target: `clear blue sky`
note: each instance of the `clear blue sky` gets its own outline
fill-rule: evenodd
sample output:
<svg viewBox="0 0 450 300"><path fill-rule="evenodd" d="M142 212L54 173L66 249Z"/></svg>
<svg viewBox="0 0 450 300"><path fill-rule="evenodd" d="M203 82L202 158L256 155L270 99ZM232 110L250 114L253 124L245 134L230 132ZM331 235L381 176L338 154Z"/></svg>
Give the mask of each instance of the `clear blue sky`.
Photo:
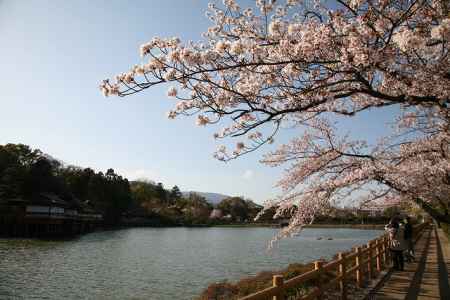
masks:
<svg viewBox="0 0 450 300"><path fill-rule="evenodd" d="M140 45L155 36L177 36L184 40L197 40L210 23L204 14L208 1L165 0L161 1L36 1L0 0L0 88L0 144L11 143L23 143L42 150L67 163L103 171L110 167L130 179L142 177L161 182L168 188L176 184L183 190L194 190L246 196L260 203L278 192L273 187L282 170L263 166L257 162L267 149L226 164L215 160L212 155L217 145L212 136L213 129L197 127L194 119L184 119L168 120L165 115L175 102L166 98L167 86L157 87L140 94L126 98L104 98L98 90L98 85L101 80L124 71L140 61L138 50ZM345 126L354 136L374 138L384 130L379 121L391 117L391 113L385 112L372 116L366 115L347 122ZM283 132L279 141L294 135L295 131Z"/></svg>

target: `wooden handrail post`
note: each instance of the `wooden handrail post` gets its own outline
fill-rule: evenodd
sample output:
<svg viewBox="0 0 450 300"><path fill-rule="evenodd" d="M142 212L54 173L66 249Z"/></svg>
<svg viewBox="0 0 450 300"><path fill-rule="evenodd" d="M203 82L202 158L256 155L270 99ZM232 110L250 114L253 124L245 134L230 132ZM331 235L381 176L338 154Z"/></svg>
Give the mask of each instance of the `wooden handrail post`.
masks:
<svg viewBox="0 0 450 300"><path fill-rule="evenodd" d="M367 277L369 281L372 279L373 275L373 259L372 242L369 241L367 244L367 258L368 256L367 263L367 270L368 272Z"/></svg>
<svg viewBox="0 0 450 300"><path fill-rule="evenodd" d="M284 291L283 287L284 283L283 275L274 275L273 278L273 286L275 287L279 287L279 291L276 296L273 296L273 300L284 300Z"/></svg>
<svg viewBox="0 0 450 300"><path fill-rule="evenodd" d="M322 292L323 294L322 287L322 277L321 279L322 272L322 268L323 262L321 261L315 261L314 265L314 269L317 271L318 275L318 283L317 287L319 291L319 296L318 294L317 299L321 299L322 297Z"/></svg>
<svg viewBox="0 0 450 300"><path fill-rule="evenodd" d="M362 287L362 268L361 261L362 263L361 251L361 247L356 247L355 252L356 250L355 264L356 262L356 282L358 287Z"/></svg>
<svg viewBox="0 0 450 300"><path fill-rule="evenodd" d="M341 277L340 283L339 286L340 286L341 300L346 300L347 298L346 279L346 262L345 255L341 252L339 253L338 254L338 258L341 262L339 265L339 274Z"/></svg>
<svg viewBox="0 0 450 300"><path fill-rule="evenodd" d="M383 264L385 268L387 264L387 238L385 235L382 240L382 250Z"/></svg>
<svg viewBox="0 0 450 300"><path fill-rule="evenodd" d="M378 273L380 273L382 268L381 261L380 241L379 238L378 240L377 238L375 242L376 252L376 268Z"/></svg>

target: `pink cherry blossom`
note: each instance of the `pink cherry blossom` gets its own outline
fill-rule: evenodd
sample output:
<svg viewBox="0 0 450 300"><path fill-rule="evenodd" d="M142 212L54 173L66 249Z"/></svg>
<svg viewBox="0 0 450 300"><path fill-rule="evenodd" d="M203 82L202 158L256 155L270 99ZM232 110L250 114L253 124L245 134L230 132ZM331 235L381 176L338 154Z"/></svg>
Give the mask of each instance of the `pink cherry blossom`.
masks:
<svg viewBox="0 0 450 300"><path fill-rule="evenodd" d="M167 95L170 97L176 97L177 95L177 89L174 87L172 87L168 89Z"/></svg>
<svg viewBox="0 0 450 300"><path fill-rule="evenodd" d="M278 183L284 194L268 203L267 207L277 205L277 216L287 212L292 216L290 225L280 233L280 237L289 235L342 201L350 199L359 204L368 205L372 202L408 201L417 204L441 222L449 222L450 162L449 100L450 96L450 29L449 8L445 1L371 0L337 0L334 9L329 9L328 1L304 1L288 0L282 3L268 0L256 0L256 8L241 8L236 1L225 0L222 5L210 4L206 15L214 23L204 32L202 41L183 44L176 38L154 38L139 49L144 62L112 80L104 80L99 87L104 95L127 96L166 82L175 83L180 91L172 87L167 94L179 100L167 117L198 114L197 123L203 126L219 123L224 127L214 134L215 139L238 138L234 151L221 146L214 155L218 160L229 161L274 142L276 135L285 128L297 128L302 134L264 156L261 162L274 167L283 166L286 171ZM395 108L400 114L391 122L395 127L374 145L340 134L336 122L366 112L373 114L386 107Z"/></svg>

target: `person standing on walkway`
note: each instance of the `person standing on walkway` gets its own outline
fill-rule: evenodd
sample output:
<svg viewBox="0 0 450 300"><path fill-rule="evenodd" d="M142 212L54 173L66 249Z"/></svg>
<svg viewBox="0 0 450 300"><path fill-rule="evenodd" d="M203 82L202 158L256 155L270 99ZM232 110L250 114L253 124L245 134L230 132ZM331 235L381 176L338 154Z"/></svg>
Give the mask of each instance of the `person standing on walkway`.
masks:
<svg viewBox="0 0 450 300"><path fill-rule="evenodd" d="M389 237L389 248L391 252L391 256L393 261L393 266L395 270L399 270L404 271L404 261L403 252L406 248L406 244L404 238L404 228L399 223L397 218L393 218L390 222L385 228L388 233Z"/></svg>
<svg viewBox="0 0 450 300"><path fill-rule="evenodd" d="M414 252L413 233L413 227L411 223L411 219L408 215L405 220L406 222L404 228L404 237L407 249L406 250L406 259L409 263L410 262L414 261Z"/></svg>

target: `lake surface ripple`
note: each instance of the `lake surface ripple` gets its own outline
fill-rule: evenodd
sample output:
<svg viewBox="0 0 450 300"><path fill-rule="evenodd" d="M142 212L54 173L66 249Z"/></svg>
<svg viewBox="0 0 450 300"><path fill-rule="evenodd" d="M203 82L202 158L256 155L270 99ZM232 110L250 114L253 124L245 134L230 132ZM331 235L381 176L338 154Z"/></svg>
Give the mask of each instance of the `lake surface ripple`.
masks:
<svg viewBox="0 0 450 300"><path fill-rule="evenodd" d="M20 239L0 239L0 299L191 299L196 296L209 284L227 279L233 281L245 276L253 275L262 270L271 270L285 267L291 263L312 261L322 257L328 259L338 252L350 249L353 246L364 244L369 240L379 236L382 232L375 230L335 229L306 229L299 235L289 239L282 240L272 252L267 251L267 244L278 230L270 228L224 228L136 228L113 231L94 232L69 241L47 241ZM326 240L329 236L334 240Z"/></svg>

